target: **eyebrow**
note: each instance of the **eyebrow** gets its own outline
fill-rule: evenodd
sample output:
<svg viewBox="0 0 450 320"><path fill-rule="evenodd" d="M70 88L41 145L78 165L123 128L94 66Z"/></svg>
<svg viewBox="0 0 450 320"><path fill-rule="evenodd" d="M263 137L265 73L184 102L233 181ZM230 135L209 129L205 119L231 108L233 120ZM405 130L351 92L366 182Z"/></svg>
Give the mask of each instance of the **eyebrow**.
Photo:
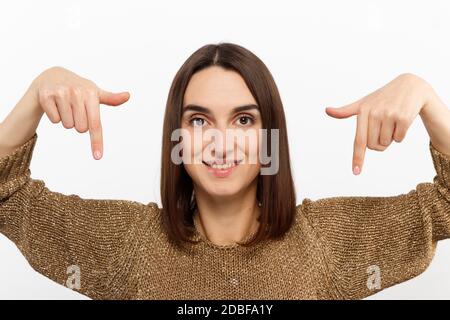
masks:
<svg viewBox="0 0 450 320"><path fill-rule="evenodd" d="M182 113L183 114L188 111L192 111L204 113L210 115L212 114L209 108L202 106L194 104L189 104L183 108ZM253 109L259 110L258 106L254 104L248 104L246 105L238 106L233 108L230 112L230 115L233 114L244 111L251 110L255 110Z"/></svg>

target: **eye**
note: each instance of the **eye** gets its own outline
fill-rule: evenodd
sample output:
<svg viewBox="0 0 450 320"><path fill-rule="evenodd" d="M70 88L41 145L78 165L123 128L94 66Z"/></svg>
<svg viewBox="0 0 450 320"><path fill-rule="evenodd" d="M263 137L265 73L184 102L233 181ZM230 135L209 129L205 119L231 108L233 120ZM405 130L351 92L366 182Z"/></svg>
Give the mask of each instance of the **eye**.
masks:
<svg viewBox="0 0 450 320"><path fill-rule="evenodd" d="M195 127L202 127L205 121L205 119L197 117L193 118L189 121L190 125L194 126Z"/></svg>
<svg viewBox="0 0 450 320"><path fill-rule="evenodd" d="M244 125L245 126L249 124L249 123L252 124L254 123L254 121L253 117L247 115L243 115L238 118L238 121L240 125Z"/></svg>

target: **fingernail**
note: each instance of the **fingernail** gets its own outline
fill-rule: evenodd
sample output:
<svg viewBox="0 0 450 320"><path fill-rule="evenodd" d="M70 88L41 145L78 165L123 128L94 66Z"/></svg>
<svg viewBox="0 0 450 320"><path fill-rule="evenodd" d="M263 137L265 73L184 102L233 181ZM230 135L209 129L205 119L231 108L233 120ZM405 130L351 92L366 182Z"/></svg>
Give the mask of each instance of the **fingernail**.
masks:
<svg viewBox="0 0 450 320"><path fill-rule="evenodd" d="M96 150L94 153L94 158L98 160L99 159L101 158L101 154L100 151Z"/></svg>
<svg viewBox="0 0 450 320"><path fill-rule="evenodd" d="M360 173L360 169L359 166L355 166L353 169L353 171L354 175L358 175Z"/></svg>

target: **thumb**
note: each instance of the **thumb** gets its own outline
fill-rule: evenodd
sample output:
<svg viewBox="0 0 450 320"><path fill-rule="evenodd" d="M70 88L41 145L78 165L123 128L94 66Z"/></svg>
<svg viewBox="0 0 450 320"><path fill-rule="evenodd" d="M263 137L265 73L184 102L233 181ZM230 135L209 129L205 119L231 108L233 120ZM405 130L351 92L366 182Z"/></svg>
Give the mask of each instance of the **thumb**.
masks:
<svg viewBox="0 0 450 320"><path fill-rule="evenodd" d="M131 95L127 92L114 93L110 92L100 89L99 96L99 103L104 104L112 106L117 106L122 104L129 100L130 96Z"/></svg>
<svg viewBox="0 0 450 320"><path fill-rule="evenodd" d="M350 104L339 108L329 107L325 108L326 113L330 116L334 118L342 119L343 118L347 118L351 116L356 115L358 111L357 108L357 104Z"/></svg>

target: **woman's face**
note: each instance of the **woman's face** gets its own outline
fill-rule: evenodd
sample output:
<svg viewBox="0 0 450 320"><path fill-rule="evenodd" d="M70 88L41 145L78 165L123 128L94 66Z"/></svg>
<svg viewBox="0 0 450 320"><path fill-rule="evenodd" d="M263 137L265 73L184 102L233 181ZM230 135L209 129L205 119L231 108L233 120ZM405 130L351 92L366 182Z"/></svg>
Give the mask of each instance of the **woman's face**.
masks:
<svg viewBox="0 0 450 320"><path fill-rule="evenodd" d="M184 166L193 181L195 189L205 192L212 197L228 197L237 195L248 188L252 183L256 184L260 168L259 153L260 130L262 126L261 116L256 102L240 74L236 72L214 66L202 70L194 74L191 78L184 95L182 120L181 126L183 133L182 150Z"/></svg>

